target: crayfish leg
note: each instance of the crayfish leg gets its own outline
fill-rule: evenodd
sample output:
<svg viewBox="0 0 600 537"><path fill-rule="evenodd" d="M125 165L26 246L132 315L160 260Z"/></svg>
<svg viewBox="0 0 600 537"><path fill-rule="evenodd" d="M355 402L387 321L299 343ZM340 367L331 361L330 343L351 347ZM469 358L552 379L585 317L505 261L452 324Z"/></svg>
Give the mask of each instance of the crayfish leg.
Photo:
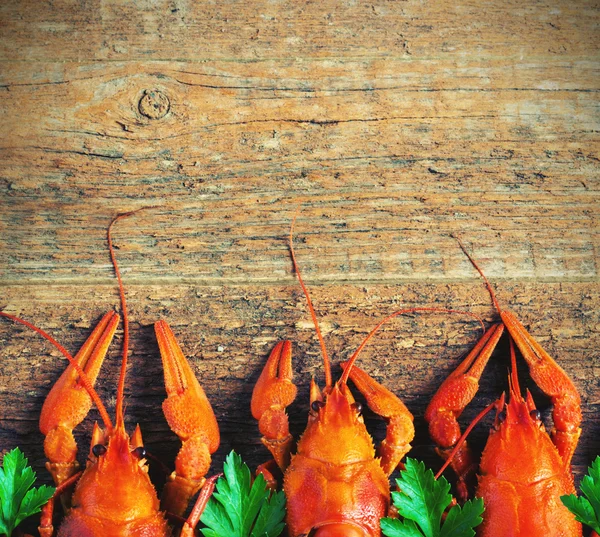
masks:
<svg viewBox="0 0 600 537"><path fill-rule="evenodd" d="M263 475L266 482L266 485L269 490L275 491L283 480L283 474L281 470L274 459L268 461L257 466L256 473L255 471L257 477L259 474Z"/></svg>
<svg viewBox="0 0 600 537"><path fill-rule="evenodd" d="M195 504L181 530L180 537L195 537L195 529L214 490L216 482L220 476L216 475L206 480L201 489Z"/></svg>

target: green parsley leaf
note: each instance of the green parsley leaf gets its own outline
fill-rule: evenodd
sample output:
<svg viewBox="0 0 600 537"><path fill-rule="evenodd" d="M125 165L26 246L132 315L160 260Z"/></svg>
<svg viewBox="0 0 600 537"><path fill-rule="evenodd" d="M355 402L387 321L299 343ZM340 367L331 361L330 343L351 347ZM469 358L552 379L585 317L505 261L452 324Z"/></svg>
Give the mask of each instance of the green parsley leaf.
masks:
<svg viewBox="0 0 600 537"><path fill-rule="evenodd" d="M476 534L473 528L482 522L481 515L484 509L482 498L466 502L462 508L457 505L451 508L442 525L442 515L451 502L450 485L444 477L436 480L431 470L425 468L424 464L408 457L405 464L405 470L401 472L397 484L401 492L392 492L392 498L393 502L403 520L387 518L381 519L381 527L383 534L389 537L472 537Z"/></svg>
<svg viewBox="0 0 600 537"><path fill-rule="evenodd" d="M412 520L407 520L401 521L398 519L384 518L379 522L384 535L392 537L423 537L423 535Z"/></svg>
<svg viewBox="0 0 600 537"><path fill-rule="evenodd" d="M484 520L480 517L484 510L483 498L476 498L468 501L461 507L458 505L453 506L448 513L441 530L440 537L465 537L475 535L473 528L477 527Z"/></svg>
<svg viewBox="0 0 600 537"><path fill-rule="evenodd" d="M449 495L450 485L446 480L436 482L432 470L426 470L424 463L411 459L407 459L406 467L397 483L401 491L392 493L393 502L400 514L407 519L415 521L427 537L433 537L439 534L442 514L453 498Z"/></svg>
<svg viewBox="0 0 600 537"><path fill-rule="evenodd" d="M50 498L56 489L43 485L38 488L31 488L35 481L36 475L32 468L27 466L28 461L18 447L4 455L3 465L0 469L0 535L4 534L10 537L16 526L26 518L40 512L41 508Z"/></svg>
<svg viewBox="0 0 600 537"><path fill-rule="evenodd" d="M248 466L242 462L241 457L232 451L227 457L224 466L224 476L217 481L216 490L202 515L201 520L207 527L202 529L204 537L278 537L284 529L285 505L285 497L283 491L272 493L267 488L264 478L260 473L253 482Z"/></svg>
<svg viewBox="0 0 600 537"><path fill-rule="evenodd" d="M563 503L575 516L576 520L591 527L595 531L600 533L600 456L598 456L589 468L588 474L581 480L580 487L583 496L578 497L573 494L559 497Z"/></svg>

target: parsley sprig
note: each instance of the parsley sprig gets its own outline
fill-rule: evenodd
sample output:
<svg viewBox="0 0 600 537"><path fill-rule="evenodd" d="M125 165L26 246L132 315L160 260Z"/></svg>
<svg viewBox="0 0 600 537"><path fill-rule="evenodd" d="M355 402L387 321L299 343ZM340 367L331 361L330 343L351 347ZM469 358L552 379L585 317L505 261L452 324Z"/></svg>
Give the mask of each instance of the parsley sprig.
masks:
<svg viewBox="0 0 600 537"><path fill-rule="evenodd" d="M456 505L451 508L442 525L442 515L451 502L450 485L443 476L436 480L431 470L425 468L425 464L407 457L404 470L396 481L401 492L392 492L392 500L402 519L383 518L380 523L383 534L389 537L471 537L475 535L474 528L482 522L481 515L484 511L483 500L479 498L466 502L462 508Z"/></svg>
<svg viewBox="0 0 600 537"><path fill-rule="evenodd" d="M573 494L559 497L563 503L575 516L576 520L591 527L595 532L600 533L600 457L599 455L588 469L588 474L581 480L580 487L582 496L578 497Z"/></svg>
<svg viewBox="0 0 600 537"><path fill-rule="evenodd" d="M6 535L10 537L14 529L26 518L40 512L42 506L48 501L55 491L53 487L43 485L38 488L31 488L36 478L36 474L28 464L28 460L18 447L4 455L3 465L0 469L0 535Z"/></svg>
<svg viewBox="0 0 600 537"><path fill-rule="evenodd" d="M224 476L217 481L216 490L209 502L200 520L208 527L202 529L204 537L276 537L280 535L284 527L283 521L285 514L285 497L283 491L272 493L267 488L263 474L259 474L253 482L248 466L242 462L241 457L232 451L227 457L224 466Z"/></svg>

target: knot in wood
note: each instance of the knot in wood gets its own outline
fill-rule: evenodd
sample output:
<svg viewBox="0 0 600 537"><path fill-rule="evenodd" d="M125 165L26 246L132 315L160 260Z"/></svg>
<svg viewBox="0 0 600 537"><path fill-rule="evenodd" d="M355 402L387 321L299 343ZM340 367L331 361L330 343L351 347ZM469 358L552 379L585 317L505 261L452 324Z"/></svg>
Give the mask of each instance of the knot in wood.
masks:
<svg viewBox="0 0 600 537"><path fill-rule="evenodd" d="M145 90L143 95L140 100L138 106L139 110L142 115L151 119L159 119L165 116L168 112L170 108L170 102L167 96L162 92L158 90Z"/></svg>

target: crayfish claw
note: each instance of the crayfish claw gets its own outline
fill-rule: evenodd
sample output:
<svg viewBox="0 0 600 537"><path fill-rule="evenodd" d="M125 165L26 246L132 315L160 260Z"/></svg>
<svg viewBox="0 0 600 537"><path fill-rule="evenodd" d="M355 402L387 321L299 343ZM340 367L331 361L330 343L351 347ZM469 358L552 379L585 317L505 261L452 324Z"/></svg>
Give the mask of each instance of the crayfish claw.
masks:
<svg viewBox="0 0 600 537"><path fill-rule="evenodd" d="M580 424L582 419L580 395L568 375L528 332L520 321L510 311L502 311L501 316L504 324L528 365L531 377L539 388L551 399L553 406L553 414L554 428L551 437L567 467L569 465L581 434Z"/></svg>
<svg viewBox="0 0 600 537"><path fill-rule="evenodd" d="M262 372L254 388L251 403L251 411L254 418L260 420L264 413L271 408L285 408L293 402L297 393L297 387L292 383L293 373L291 362L292 356L291 350L292 346L290 341L281 341L274 347Z"/></svg>
<svg viewBox="0 0 600 537"><path fill-rule="evenodd" d="M82 422L91 409L92 399L74 365L69 364L48 394L43 405L39 423L40 431L45 435L44 450L49 461L47 465L57 485L67 479L77 471L78 465L76 460L77 446L72 432L74 428ZM84 373L89 385L93 387L120 319L118 314L112 311L105 314L75 357L74 361Z"/></svg>
<svg viewBox="0 0 600 537"><path fill-rule="evenodd" d="M442 459L447 460L461 437L461 431L458 419L466 407L475 396L479 388L479 382L486 366L505 328L502 324L495 324L487 330L470 352L442 384L434 395L425 412L425 419L428 423L430 436L437 446L436 451ZM474 481L477 468L470 446L465 440L453 457L450 464L458 478L457 487L457 495L462 502L468 498L468 490Z"/></svg>
<svg viewBox="0 0 600 537"><path fill-rule="evenodd" d="M181 515L187 507L190 498L198 491L205 481L204 477L209 469L212 455L218 448L220 441L219 429L214 413L206 395L181 349L169 325L164 321L158 321L155 325L155 331L163 364L166 391L168 396L163 403L163 412L170 427L178 436L183 443L175 462L175 469L164 488L162 498L162 508L174 514Z"/></svg>
<svg viewBox="0 0 600 537"><path fill-rule="evenodd" d="M289 465L291 448L293 439L289 432L288 417L285 410L295 399L298 390L292 381L291 348L291 341L282 341L275 346L254 388L251 403L252 416L259 421L259 429L263 437L262 441L271 452L282 471Z"/></svg>
<svg viewBox="0 0 600 537"><path fill-rule="evenodd" d="M217 450L220 440L218 425L211 406L206 395L181 349L169 325L164 321L159 321L154 325L163 364L165 385L168 397L163 403L163 410L170 427L182 440L186 440L199 433L205 434L211 454Z"/></svg>
<svg viewBox="0 0 600 537"><path fill-rule="evenodd" d="M349 377L364 397L370 409L385 419L387 423L386 437L381 443L378 449L378 454L381 458L381 465L385 473L389 475L395 470L404 456L411 448L410 442L414 439L415 432L413 421L413 416L401 400L389 390L380 384L364 371L353 364ZM342 369L346 369L348 362L341 363Z"/></svg>

